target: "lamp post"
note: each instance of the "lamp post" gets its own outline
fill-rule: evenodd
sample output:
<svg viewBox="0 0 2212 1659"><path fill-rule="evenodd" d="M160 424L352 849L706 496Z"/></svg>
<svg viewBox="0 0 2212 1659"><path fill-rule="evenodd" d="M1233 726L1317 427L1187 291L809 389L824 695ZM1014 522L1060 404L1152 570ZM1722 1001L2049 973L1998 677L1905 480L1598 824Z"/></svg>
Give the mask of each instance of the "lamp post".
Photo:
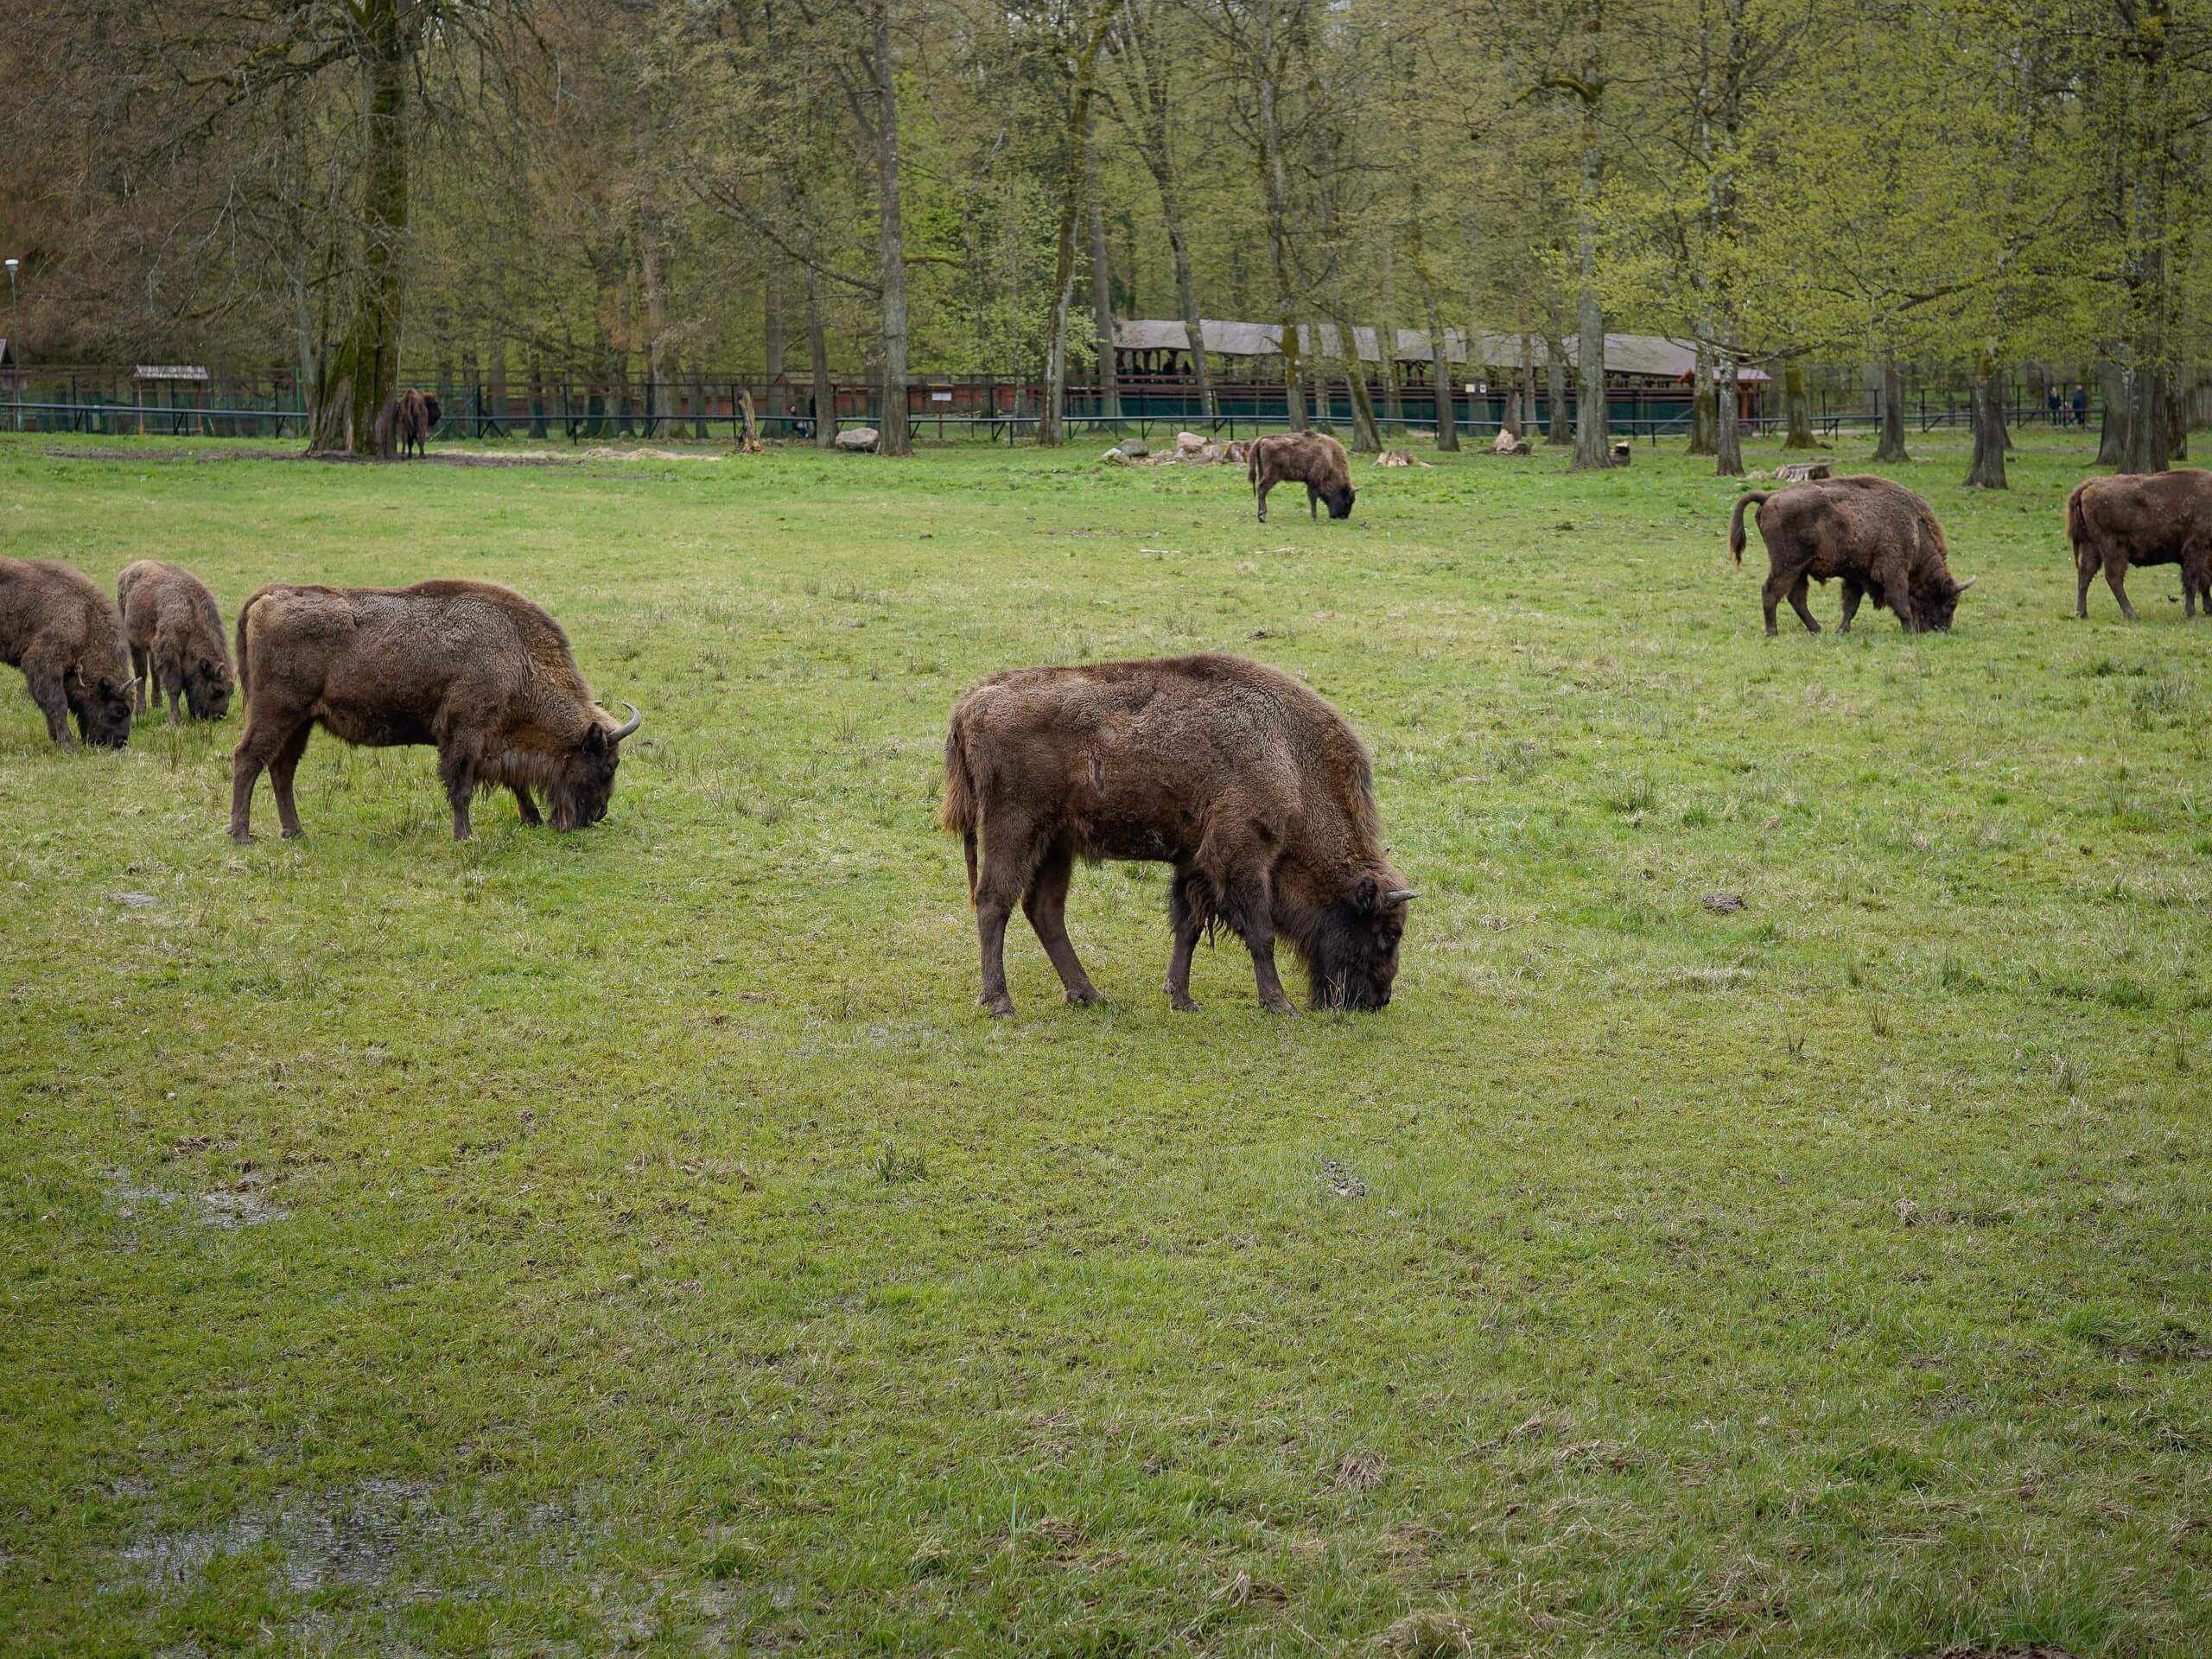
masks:
<svg viewBox="0 0 2212 1659"><path fill-rule="evenodd" d="M10 256L4 261L10 288L10 321L11 349L19 365L21 348L17 324L19 311L16 295L19 259ZM21 378L19 372L12 376L14 393L14 429L19 433L21 429Z"/></svg>

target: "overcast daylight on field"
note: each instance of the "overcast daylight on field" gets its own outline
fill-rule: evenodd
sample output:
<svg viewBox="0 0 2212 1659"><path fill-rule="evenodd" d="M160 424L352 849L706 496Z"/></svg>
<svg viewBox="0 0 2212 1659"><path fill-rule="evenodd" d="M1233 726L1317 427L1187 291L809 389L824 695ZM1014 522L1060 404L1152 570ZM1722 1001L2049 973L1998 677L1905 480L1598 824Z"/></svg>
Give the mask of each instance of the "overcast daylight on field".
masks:
<svg viewBox="0 0 2212 1659"><path fill-rule="evenodd" d="M817 1655L1617 1659L2187 1659L2212 1651L2212 23L2202 0L13 0L0 32L0 1652L48 1659Z"/></svg>

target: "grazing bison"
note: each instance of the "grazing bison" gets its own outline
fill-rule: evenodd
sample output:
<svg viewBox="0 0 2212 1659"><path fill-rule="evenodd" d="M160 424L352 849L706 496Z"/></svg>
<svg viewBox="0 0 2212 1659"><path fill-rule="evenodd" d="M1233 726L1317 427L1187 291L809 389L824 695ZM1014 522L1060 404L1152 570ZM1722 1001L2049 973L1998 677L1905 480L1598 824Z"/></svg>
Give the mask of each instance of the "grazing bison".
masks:
<svg viewBox="0 0 2212 1659"><path fill-rule="evenodd" d="M1019 900L1075 1004L1098 1000L1066 934L1063 913L1075 858L1168 862L1173 950L1165 987L1173 1009L1196 1011L1187 988L1192 953L1201 934L1225 925L1248 946L1262 1007L1293 1013L1274 968L1274 941L1284 938L1305 963L1314 1006L1376 1010L1389 1002L1410 890L1384 855L1366 751L1332 706L1285 673L1234 656L1200 657L1023 670L991 677L960 696L950 714L942 823L963 838L980 938L983 1005L996 1017L1014 1013L1002 965L1006 923Z"/></svg>
<svg viewBox="0 0 2212 1659"><path fill-rule="evenodd" d="M545 791L556 830L581 828L605 817L619 760L619 744L641 723L636 708L621 725L594 702L559 626L539 607L498 584L454 579L393 590L268 584L246 599L237 618L237 663L246 700L246 725L234 753L231 836L246 842L253 785L266 766L285 837L302 834L291 793L294 772L312 728L318 723L344 741L375 747L435 744L452 810L454 838L469 837L471 795L502 785L513 791L525 825L542 823L531 791Z"/></svg>
<svg viewBox="0 0 2212 1659"><path fill-rule="evenodd" d="M2136 618L2124 588L2127 568L2179 563L2186 615L2194 618L2199 596L2212 614L2212 473L2186 470L2154 474L2100 477L2085 481L2072 493L2067 504L2066 522L2077 569L2077 617L2087 618L2087 591L2101 569L2125 617Z"/></svg>
<svg viewBox="0 0 2212 1659"><path fill-rule="evenodd" d="M130 565L119 578L117 596L131 660L137 708L143 713L166 696L169 724L177 724L186 706L194 720L219 721L226 715L232 691L232 670L219 612L212 594L198 578L180 566L146 559Z"/></svg>
<svg viewBox="0 0 2212 1659"><path fill-rule="evenodd" d="M1763 594L1766 633L1777 634L1777 607L1785 595L1808 632L1821 631L1806 604L1808 579L1843 581L1840 631L1848 632L1863 595L1894 611L1906 632L1950 628L1957 601L1975 579L1959 583L1949 572L1945 539L1927 503L1916 493L1878 476L1852 475L1802 483L1773 492L1749 492L1739 497L1731 518L1728 545L1740 565L1746 539L1742 524L1746 508L1757 508L1756 523L1770 554L1770 569Z"/></svg>
<svg viewBox="0 0 2212 1659"><path fill-rule="evenodd" d="M131 677L120 617L104 593L84 575L59 563L0 558L0 659L22 670L30 696L44 715L52 741L73 747L67 719L73 714L85 744L119 748L127 743L132 722Z"/></svg>
<svg viewBox="0 0 2212 1659"><path fill-rule="evenodd" d="M1310 516L1318 518L1317 503L1325 503L1334 520L1349 517L1356 495L1346 452L1336 438L1309 431L1270 435L1253 442L1248 452L1248 474L1255 494L1259 523L1266 522L1268 493L1278 483L1303 482L1307 490Z"/></svg>
<svg viewBox="0 0 2212 1659"><path fill-rule="evenodd" d="M388 453L396 446L401 457L427 454L427 439L442 418L442 404L435 397L411 389L394 397L379 415L379 425L382 430L382 448Z"/></svg>

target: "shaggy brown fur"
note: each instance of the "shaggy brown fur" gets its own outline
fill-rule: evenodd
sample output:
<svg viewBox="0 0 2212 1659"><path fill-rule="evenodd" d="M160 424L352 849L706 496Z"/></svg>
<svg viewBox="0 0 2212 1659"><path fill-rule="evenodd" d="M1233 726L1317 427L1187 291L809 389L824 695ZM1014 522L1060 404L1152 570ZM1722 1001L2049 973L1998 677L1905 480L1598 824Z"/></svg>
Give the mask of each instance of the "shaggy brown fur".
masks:
<svg viewBox="0 0 2212 1659"><path fill-rule="evenodd" d="M1766 633L1777 634L1777 605L1785 596L1808 632L1821 631L1806 604L1808 579L1844 582L1840 631L1848 632L1863 595L1894 611L1906 632L1950 628L1958 598L1974 582L1958 582L1949 572L1944 537L1924 499L1878 476L1854 475L1797 484L1776 492L1750 492L1739 496L1730 522L1729 546L1738 564L1746 542L1743 522L1746 508L1755 508L1758 528L1770 554L1770 574L1762 594Z"/></svg>
<svg viewBox="0 0 2212 1659"><path fill-rule="evenodd" d="M435 397L411 388L387 403L378 417L379 442L384 453L389 456L396 448L400 457L426 454L427 439L442 418L442 405Z"/></svg>
<svg viewBox="0 0 2212 1659"><path fill-rule="evenodd" d="M62 747L74 747L67 720L73 713L86 745L122 748L128 741L132 719L129 659L119 613L103 592L82 575L59 563L0 558L0 660L22 670L31 697L45 715L50 739Z"/></svg>
<svg viewBox="0 0 2212 1659"><path fill-rule="evenodd" d="M435 745L459 840L471 835L469 799L480 787L512 789L524 824L542 822L531 790L545 791L555 829L577 829L605 817L619 760L619 743L640 723L635 709L622 726L594 702L561 628L543 610L503 586L474 581L433 581L398 590L268 584L249 597L238 613L236 643L239 679L246 697L246 725L234 753L231 836L247 842L251 791L266 766L285 837L302 834L292 796L293 772L315 724L345 741L369 746Z"/></svg>
<svg viewBox="0 0 2212 1659"><path fill-rule="evenodd" d="M2180 564L2185 613L2193 619L2200 595L2212 614L2212 472L2185 470L2155 474L2099 477L2085 481L2070 494L2066 509L2067 532L2073 547L2077 572L2077 617L2087 618L2087 591L2101 569L2124 615L2133 620L2136 616L2125 591L2125 575L2129 567Z"/></svg>
<svg viewBox="0 0 2212 1659"><path fill-rule="evenodd" d="M1306 488L1310 516L1318 518L1318 504L1325 503L1334 520L1348 518L1356 496L1348 454L1336 438L1310 431L1269 435L1253 442L1248 453L1248 474L1255 495L1259 523L1266 523L1268 494L1276 484L1303 481Z"/></svg>
<svg viewBox="0 0 2212 1659"><path fill-rule="evenodd" d="M147 559L127 567L118 581L117 598L131 658L137 708L143 713L166 696L169 724L177 724L186 705L194 720L219 721L226 715L232 691L232 670L219 608L208 588L183 567Z"/></svg>
<svg viewBox="0 0 2212 1659"><path fill-rule="evenodd" d="M1098 1000L1065 931L1065 904L1075 858L1165 861L1174 868L1168 898L1173 945L1165 987L1174 1009L1196 1010L1187 986L1192 953L1201 934L1225 925L1248 945L1262 1006L1292 1013L1274 965L1274 941L1284 938L1305 963L1315 1006L1376 1009L1389 1002L1410 891L1386 857L1365 749L1336 709L1297 681L1270 667L1231 656L1206 656L1017 671L985 679L954 703L947 741L944 827L963 837L980 938L983 1005L996 1017L1014 1013L1002 965L1005 926L1018 899L1059 975L1070 1002Z"/></svg>

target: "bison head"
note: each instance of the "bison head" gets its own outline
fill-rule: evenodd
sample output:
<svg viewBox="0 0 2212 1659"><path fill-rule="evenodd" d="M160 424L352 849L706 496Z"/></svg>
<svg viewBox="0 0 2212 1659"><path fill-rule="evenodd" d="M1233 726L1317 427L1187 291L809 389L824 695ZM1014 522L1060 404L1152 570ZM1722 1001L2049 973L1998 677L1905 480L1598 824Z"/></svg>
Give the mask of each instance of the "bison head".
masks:
<svg viewBox="0 0 2212 1659"><path fill-rule="evenodd" d="M1941 574L1933 588L1915 594L1913 607L1921 627L1925 630L1948 631L1952 626L1958 600L1978 578L1970 576L1965 582L1958 582L1945 572Z"/></svg>
<svg viewBox="0 0 2212 1659"><path fill-rule="evenodd" d="M72 668L66 679L65 696L85 743L92 747L122 748L127 744L132 724L133 703L131 682L116 680L104 675L87 677L80 668Z"/></svg>
<svg viewBox="0 0 2212 1659"><path fill-rule="evenodd" d="M216 658L200 658L189 661L185 664L183 690L190 711L194 720L219 721L226 716L233 690L233 676L228 664Z"/></svg>
<svg viewBox="0 0 2212 1659"><path fill-rule="evenodd" d="M1384 886L1374 875L1362 875L1346 895L1325 909L1312 942L1307 962L1312 1003L1315 1007L1377 1011L1390 1001L1408 903L1418 894L1408 888Z"/></svg>
<svg viewBox="0 0 2212 1659"><path fill-rule="evenodd" d="M1356 490L1348 481L1326 486L1320 493L1332 519L1341 520L1349 518L1357 493Z"/></svg>
<svg viewBox="0 0 2212 1659"><path fill-rule="evenodd" d="M626 704L631 718L618 727L595 719L588 725L579 740L559 757L556 773L548 786L550 821L556 830L575 830L597 823L607 815L620 758L619 743L639 727L642 718L634 705Z"/></svg>

